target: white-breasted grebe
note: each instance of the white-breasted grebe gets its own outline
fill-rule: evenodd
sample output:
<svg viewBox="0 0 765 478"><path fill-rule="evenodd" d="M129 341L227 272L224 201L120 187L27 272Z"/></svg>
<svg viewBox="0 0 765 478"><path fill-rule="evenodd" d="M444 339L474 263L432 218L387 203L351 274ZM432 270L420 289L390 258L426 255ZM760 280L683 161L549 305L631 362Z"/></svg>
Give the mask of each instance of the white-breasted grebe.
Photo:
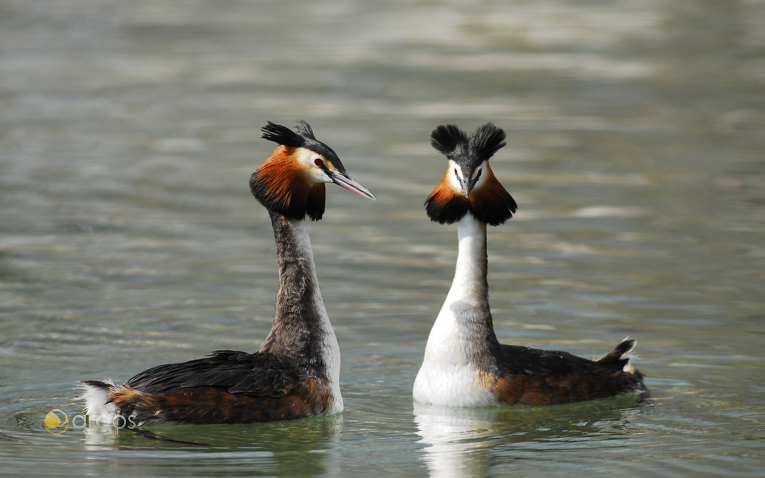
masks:
<svg viewBox="0 0 765 478"><path fill-rule="evenodd" d="M493 173L488 161L505 143L505 131L488 122L470 136L454 125L443 125L436 128L431 135L431 145L448 159L448 171L426 202L426 211L431 220L441 223L459 222L458 231L459 244L455 276L450 290L429 335L422 365L414 381L413 394L416 401L449 406L530 405L558 404L610 397L634 392L642 399L648 395L641 372L632 369L628 353L635 347L635 340L627 338L601 359L594 361L578 357L567 352L539 350L526 347L500 344L495 334L488 299L486 223L496 227L511 218L518 205Z"/></svg>
<svg viewBox="0 0 765 478"><path fill-rule="evenodd" d="M301 120L295 130L270 122L262 128L263 138L280 145L260 168L250 177L250 187L254 196L269 212L276 242L279 268L279 281L273 327L258 352L216 351L207 357L182 363L160 365L141 372L119 387L108 381L84 381L79 384L85 390L86 413L97 417L106 416L110 422L119 416L127 423L146 424L169 422L198 424L259 422L294 419L336 413L344 410L339 384L340 360L339 347L325 308L317 279L311 244L305 219L320 220L325 210L325 183L333 183L372 200L374 195L349 176L335 152L325 144L316 139L310 126Z"/></svg>

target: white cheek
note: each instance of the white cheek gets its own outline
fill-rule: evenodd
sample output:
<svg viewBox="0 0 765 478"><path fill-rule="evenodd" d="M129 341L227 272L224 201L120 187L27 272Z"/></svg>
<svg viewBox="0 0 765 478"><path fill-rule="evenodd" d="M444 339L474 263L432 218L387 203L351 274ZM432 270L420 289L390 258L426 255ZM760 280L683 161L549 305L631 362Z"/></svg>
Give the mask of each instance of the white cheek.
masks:
<svg viewBox="0 0 765 478"><path fill-rule="evenodd" d="M331 178L320 168L315 163L316 158L324 160L315 153L304 149L300 149L297 155L297 159L311 181L317 183L328 183L332 182Z"/></svg>
<svg viewBox="0 0 765 478"><path fill-rule="evenodd" d="M478 169L475 173L477 175L480 171L481 173L476 183L473 187L473 189L480 189L483 185L485 182L488 175L487 171L485 171L483 167Z"/></svg>
<svg viewBox="0 0 765 478"><path fill-rule="evenodd" d="M319 168L314 166L313 168L309 170L309 177L315 182L329 183L332 182L331 178Z"/></svg>
<svg viewBox="0 0 765 478"><path fill-rule="evenodd" d="M449 170L448 174L449 184L457 191L462 192L462 185L460 181L460 177L462 177L462 172L460 167L453 160L449 160Z"/></svg>
<svg viewBox="0 0 765 478"><path fill-rule="evenodd" d="M449 176L449 182L450 184L455 190L462 191L462 186L459 180L452 170L450 175Z"/></svg>

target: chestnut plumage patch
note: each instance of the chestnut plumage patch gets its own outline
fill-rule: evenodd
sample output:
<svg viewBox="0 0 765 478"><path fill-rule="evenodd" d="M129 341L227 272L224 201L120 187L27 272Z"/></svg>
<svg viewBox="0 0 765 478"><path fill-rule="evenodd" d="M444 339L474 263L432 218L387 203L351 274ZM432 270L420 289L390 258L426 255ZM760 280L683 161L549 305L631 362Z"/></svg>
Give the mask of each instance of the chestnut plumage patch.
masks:
<svg viewBox="0 0 765 478"><path fill-rule="evenodd" d="M575 373L545 377L525 375L505 375L497 378L491 387L491 391L498 400L509 405L549 405L585 401L616 396L624 393L640 392L644 390L640 376L606 369L601 369L586 373Z"/></svg>
<svg viewBox="0 0 765 478"><path fill-rule="evenodd" d="M444 224L450 224L460 220L470 210L471 206L469 199L460 192L455 190L451 185L449 181L448 175L453 174L450 169L425 202L426 211L431 220Z"/></svg>
<svg viewBox="0 0 765 478"><path fill-rule="evenodd" d="M501 184L493 173L487 162L486 165L486 179L482 186L471 191L470 201L472 214L479 220L493 226L496 226L503 223L512 217L513 213L517 210L517 205L515 201L506 189Z"/></svg>
<svg viewBox="0 0 765 478"><path fill-rule="evenodd" d="M247 423L298 419L324 414L329 409L332 399L331 391L324 383L316 380L308 380L279 395L256 396L251 394L231 392L222 387L206 386L177 388L156 393L138 391L128 386L117 388L110 393L111 402L117 406L124 417L134 414L133 420L137 423L159 423L169 421L192 424Z"/></svg>
<svg viewBox="0 0 765 478"><path fill-rule="evenodd" d="M629 358L623 356L631 351L635 344L634 339L625 339L612 351L601 359L593 361L561 351L550 351L500 344L496 354L496 369L486 375L486 384L497 399L510 405L547 405L583 401L616 396L621 394L638 392L641 400L649 397L649 392L643 384L643 374L636 370L632 372L622 371L629 363Z"/></svg>
<svg viewBox="0 0 765 478"><path fill-rule="evenodd" d="M297 148L283 145L276 149L270 158L251 176L250 187L253 195L268 209L283 215L290 219L302 220L307 216L312 220L320 220L325 209L325 187L324 183L311 184L305 177L305 173L300 165L291 158Z"/></svg>

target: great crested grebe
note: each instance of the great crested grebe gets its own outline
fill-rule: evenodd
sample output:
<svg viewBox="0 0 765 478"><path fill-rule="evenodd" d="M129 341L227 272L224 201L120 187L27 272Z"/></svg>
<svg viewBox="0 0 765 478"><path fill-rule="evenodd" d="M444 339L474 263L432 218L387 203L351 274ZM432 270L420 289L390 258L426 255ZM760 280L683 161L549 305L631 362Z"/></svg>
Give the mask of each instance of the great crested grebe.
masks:
<svg viewBox="0 0 765 478"><path fill-rule="evenodd" d="M567 403L608 397L634 392L641 398L647 396L642 374L632 368L627 354L635 347L635 340L627 338L601 359L594 361L578 357L566 352L538 350L526 347L500 344L495 334L488 300L486 224L496 226L511 218L517 207L516 202L495 177L488 161L503 146L506 135L501 129L488 122L470 136L454 125L443 125L436 128L431 135L431 145L448 159L448 172L425 202L429 219L443 224L459 221L458 232L459 243L456 270L452 285L428 338L423 362L414 382L413 395L416 401L448 406L537 405Z"/></svg>
<svg viewBox="0 0 765 478"><path fill-rule="evenodd" d="M106 416L110 423L121 416L121 423L150 424L170 421L193 424L258 422L295 419L341 412L344 406L339 386L340 350L324 305L316 274L311 244L305 219L320 220L325 210L325 183L333 183L367 198L375 199L373 194L349 176L335 152L325 144L317 140L308 124L300 120L295 132L284 126L269 122L262 128L263 138L280 145L260 168L250 177L250 187L254 196L269 212L276 242L279 268L279 281L273 327L258 352L216 351L207 357L182 363L160 365L141 372L119 387L108 381L84 381L79 384L85 390L86 414L98 417Z"/></svg>

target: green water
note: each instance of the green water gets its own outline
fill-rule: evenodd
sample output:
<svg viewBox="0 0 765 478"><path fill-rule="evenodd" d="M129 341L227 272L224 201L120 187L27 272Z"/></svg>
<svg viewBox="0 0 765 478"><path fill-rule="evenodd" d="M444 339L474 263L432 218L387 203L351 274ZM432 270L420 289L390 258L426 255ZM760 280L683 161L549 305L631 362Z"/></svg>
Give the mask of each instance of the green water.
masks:
<svg viewBox="0 0 765 478"><path fill-rule="evenodd" d="M765 3L759 1L473 2L335 1L331 2L71 1L0 1L0 474L19 476L362 476L760 476L764 467L765 154ZM74 428L54 436L43 426L47 413L58 408L71 419L83 411L73 388L78 379L123 380L153 365L195 359L215 349L256 350L270 328L277 277L275 251L267 214L249 194L247 179L274 149L258 132L267 120L289 124L304 118L338 154L351 174L377 195L375 203L331 187L324 221L309 225L323 294L343 355L341 382L346 409L341 416L282 423L229 426L158 426L143 434L99 434ZM520 205L516 218L489 231L491 304L500 341L599 357L627 335L638 338L636 366L646 374L653 401L641 407L623 399L543 408L462 410L413 405L410 392L428 333L451 282L456 256L456 227L429 223L421 204L445 172L445 160L427 144L432 128L449 121L469 131L489 120L508 131L508 145L491 160L494 171Z"/></svg>

